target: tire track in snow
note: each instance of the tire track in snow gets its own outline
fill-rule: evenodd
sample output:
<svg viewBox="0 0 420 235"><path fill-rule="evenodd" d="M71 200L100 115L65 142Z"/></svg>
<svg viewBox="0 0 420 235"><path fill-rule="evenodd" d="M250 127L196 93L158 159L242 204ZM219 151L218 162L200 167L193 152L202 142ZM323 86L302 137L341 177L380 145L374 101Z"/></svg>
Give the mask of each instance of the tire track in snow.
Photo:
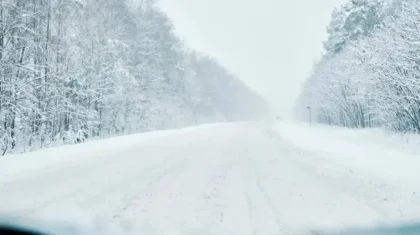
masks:
<svg viewBox="0 0 420 235"><path fill-rule="evenodd" d="M123 214L136 205L135 201L140 200L144 194L148 192L150 188L151 188L157 184L162 183L166 177L170 181L175 180L177 176L181 174L183 169L187 166L186 161L187 163L188 159L184 159L174 163L157 176L156 178L152 180L143 187L138 190L133 191L135 192L130 192L131 196L125 196L124 202L123 202L121 207L117 211L113 213L112 219L116 219L121 218ZM134 178L129 179L132 181Z"/></svg>
<svg viewBox="0 0 420 235"><path fill-rule="evenodd" d="M197 220L202 219L203 216L209 218L206 218L207 223L206 228L209 232L211 228L215 228L217 224L221 224L224 222L225 206L221 198L221 191L225 183L228 173L231 169L231 165L227 165L219 164L216 171L212 175L210 179L207 184L208 186L205 188L210 189L201 194L202 203L199 207L194 209L194 218Z"/></svg>
<svg viewBox="0 0 420 235"><path fill-rule="evenodd" d="M244 182L245 182L244 178L243 171L241 171L242 189L245 196L246 201L247 205L248 218L250 222L252 229L252 234L254 235L258 235L255 223L255 220L253 216L254 215L256 214L248 191L245 186Z"/></svg>
<svg viewBox="0 0 420 235"><path fill-rule="evenodd" d="M22 219L34 216L39 216L40 212L52 213L49 209L59 205L67 207L67 204L76 206L76 210L82 205L80 213L86 213L97 208L93 207L91 202L95 202L95 205L108 203L98 203L104 200L109 196L109 192L114 193L126 193L139 192L139 187L141 192L147 191L147 189L158 183L165 177L172 175L171 172L179 170L180 166L185 165L186 158L172 162L167 166L166 160L162 159L165 163L161 164L153 164L145 166L136 166L134 158L123 159L115 164L111 161L106 161L93 167L93 165L83 166L82 174L75 176L75 173L69 174L65 172L62 174L56 172L58 177L63 179L58 181L64 186L69 185L69 180L74 179L72 187L65 187L63 192L57 192L53 195L43 193L38 195L32 196L31 207L25 210L25 205L18 208L14 208L13 211L7 213L9 219ZM138 197L138 193L131 198L124 200L119 210L112 214L115 219L132 205L131 201ZM149 177L153 171L160 172L162 168L166 170L157 174L151 181L143 183L138 183L138 177L145 173ZM132 191L128 190L117 192L122 186L127 188L127 183L133 185L136 189ZM42 181L45 176L39 179L33 178L37 183ZM28 182L24 185L18 184L16 188L23 188ZM72 167L67 167L69 173ZM58 210L53 213L63 213ZM94 171L84 170L90 168ZM91 180L89 176L94 176ZM141 185L140 187L135 185Z"/></svg>
<svg viewBox="0 0 420 235"><path fill-rule="evenodd" d="M279 226L279 230L277 234L285 234L283 228L282 229L282 224L279 215L280 214L279 212L272 202L272 200L267 192L262 185L261 182L260 178L259 177L256 181L256 184L258 188L264 197L266 202L275 218L275 220L278 226Z"/></svg>

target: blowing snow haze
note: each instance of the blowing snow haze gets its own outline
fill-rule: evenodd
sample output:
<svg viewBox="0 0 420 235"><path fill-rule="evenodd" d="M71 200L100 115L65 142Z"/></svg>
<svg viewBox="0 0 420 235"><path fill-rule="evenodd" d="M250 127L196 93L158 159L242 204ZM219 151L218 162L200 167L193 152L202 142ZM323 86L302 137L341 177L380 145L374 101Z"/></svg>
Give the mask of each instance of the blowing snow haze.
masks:
<svg viewBox="0 0 420 235"><path fill-rule="evenodd" d="M374 230L361 233L356 229L343 234L419 234L419 225L399 226L420 219L419 145L420 141L420 59L419 0L349 0L333 11L336 1L302 0L137 0L0 0L0 235L3 223L16 221L55 235L77 234L216 235L267 235L304 234L308 231L366 227ZM284 120L293 107L295 116L301 123ZM376 225L387 225L376 233Z"/></svg>
<svg viewBox="0 0 420 235"><path fill-rule="evenodd" d="M332 9L345 1L343 0L263 0L256 1L243 0L163 0L159 3L173 21L178 33L192 47L202 52L209 53L240 77L247 85L262 95L272 106L274 110L278 110L284 115L288 115L294 106L300 91L302 82L309 77L314 61L322 56L322 41L326 39L326 28L329 22Z"/></svg>
<svg viewBox="0 0 420 235"><path fill-rule="evenodd" d="M168 16L151 1L140 1L133 5L131 0L107 0L61 1L57 0L25 1L5 0L0 2L0 28L4 29L0 36L0 123L1 153L18 152L56 145L83 142L87 139L157 130L176 128L205 123L254 119L265 115L267 108L265 101L246 86L221 63L185 46L176 34Z"/></svg>

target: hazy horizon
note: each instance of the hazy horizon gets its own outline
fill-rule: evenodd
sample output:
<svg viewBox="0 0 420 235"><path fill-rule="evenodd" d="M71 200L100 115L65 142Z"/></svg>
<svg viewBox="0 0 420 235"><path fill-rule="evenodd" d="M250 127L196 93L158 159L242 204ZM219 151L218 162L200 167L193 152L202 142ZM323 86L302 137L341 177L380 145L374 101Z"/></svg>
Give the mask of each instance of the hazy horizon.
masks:
<svg viewBox="0 0 420 235"><path fill-rule="evenodd" d="M296 99L299 94L301 85L310 74L313 62L322 56L322 41L326 39L326 28L330 20L330 16L334 7L339 5L345 1L330 0L314 1L300 0L294 1L262 0L256 5L254 1L224 0L162 0L160 4L172 20L179 35L194 49L208 54L214 57L235 74L251 88L260 94L278 111L285 115L293 108Z"/></svg>

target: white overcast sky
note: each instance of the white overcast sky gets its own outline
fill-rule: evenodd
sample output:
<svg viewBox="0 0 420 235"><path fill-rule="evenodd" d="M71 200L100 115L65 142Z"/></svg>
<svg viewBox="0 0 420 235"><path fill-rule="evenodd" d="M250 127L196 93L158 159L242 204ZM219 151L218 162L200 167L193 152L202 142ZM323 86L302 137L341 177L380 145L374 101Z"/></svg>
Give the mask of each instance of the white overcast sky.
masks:
<svg viewBox="0 0 420 235"><path fill-rule="evenodd" d="M293 108L295 101L299 94L302 83L310 74L313 63L322 53L322 42L326 37L326 28L330 20L330 14L334 7L341 4L346 0L161 0L160 4L172 20L178 33L190 47L208 54L216 58L227 68L237 75L250 87L259 93L278 110L285 114Z"/></svg>

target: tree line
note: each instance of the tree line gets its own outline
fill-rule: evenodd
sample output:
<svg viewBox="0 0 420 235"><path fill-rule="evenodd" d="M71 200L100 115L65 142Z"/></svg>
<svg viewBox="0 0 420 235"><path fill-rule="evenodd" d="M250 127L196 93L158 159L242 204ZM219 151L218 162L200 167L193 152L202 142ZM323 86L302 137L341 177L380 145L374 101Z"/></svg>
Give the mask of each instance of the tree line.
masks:
<svg viewBox="0 0 420 235"><path fill-rule="evenodd" d="M267 109L264 101L247 87L234 75L212 58L189 49L176 35L170 19L150 0L133 1L129 0L0 0L0 143L1 153L26 151L56 145L82 142L87 139L173 128L209 122L243 120L258 118Z"/></svg>
<svg viewBox="0 0 420 235"><path fill-rule="evenodd" d="M311 106L316 121L321 123L355 128L378 127L400 132L420 133L420 8L420 2L416 0L353 0L334 10L331 22L328 28L328 39L324 44L325 52L321 60L315 63L312 74L305 84L296 106L297 117L302 120L306 120L307 116L305 108Z"/></svg>

